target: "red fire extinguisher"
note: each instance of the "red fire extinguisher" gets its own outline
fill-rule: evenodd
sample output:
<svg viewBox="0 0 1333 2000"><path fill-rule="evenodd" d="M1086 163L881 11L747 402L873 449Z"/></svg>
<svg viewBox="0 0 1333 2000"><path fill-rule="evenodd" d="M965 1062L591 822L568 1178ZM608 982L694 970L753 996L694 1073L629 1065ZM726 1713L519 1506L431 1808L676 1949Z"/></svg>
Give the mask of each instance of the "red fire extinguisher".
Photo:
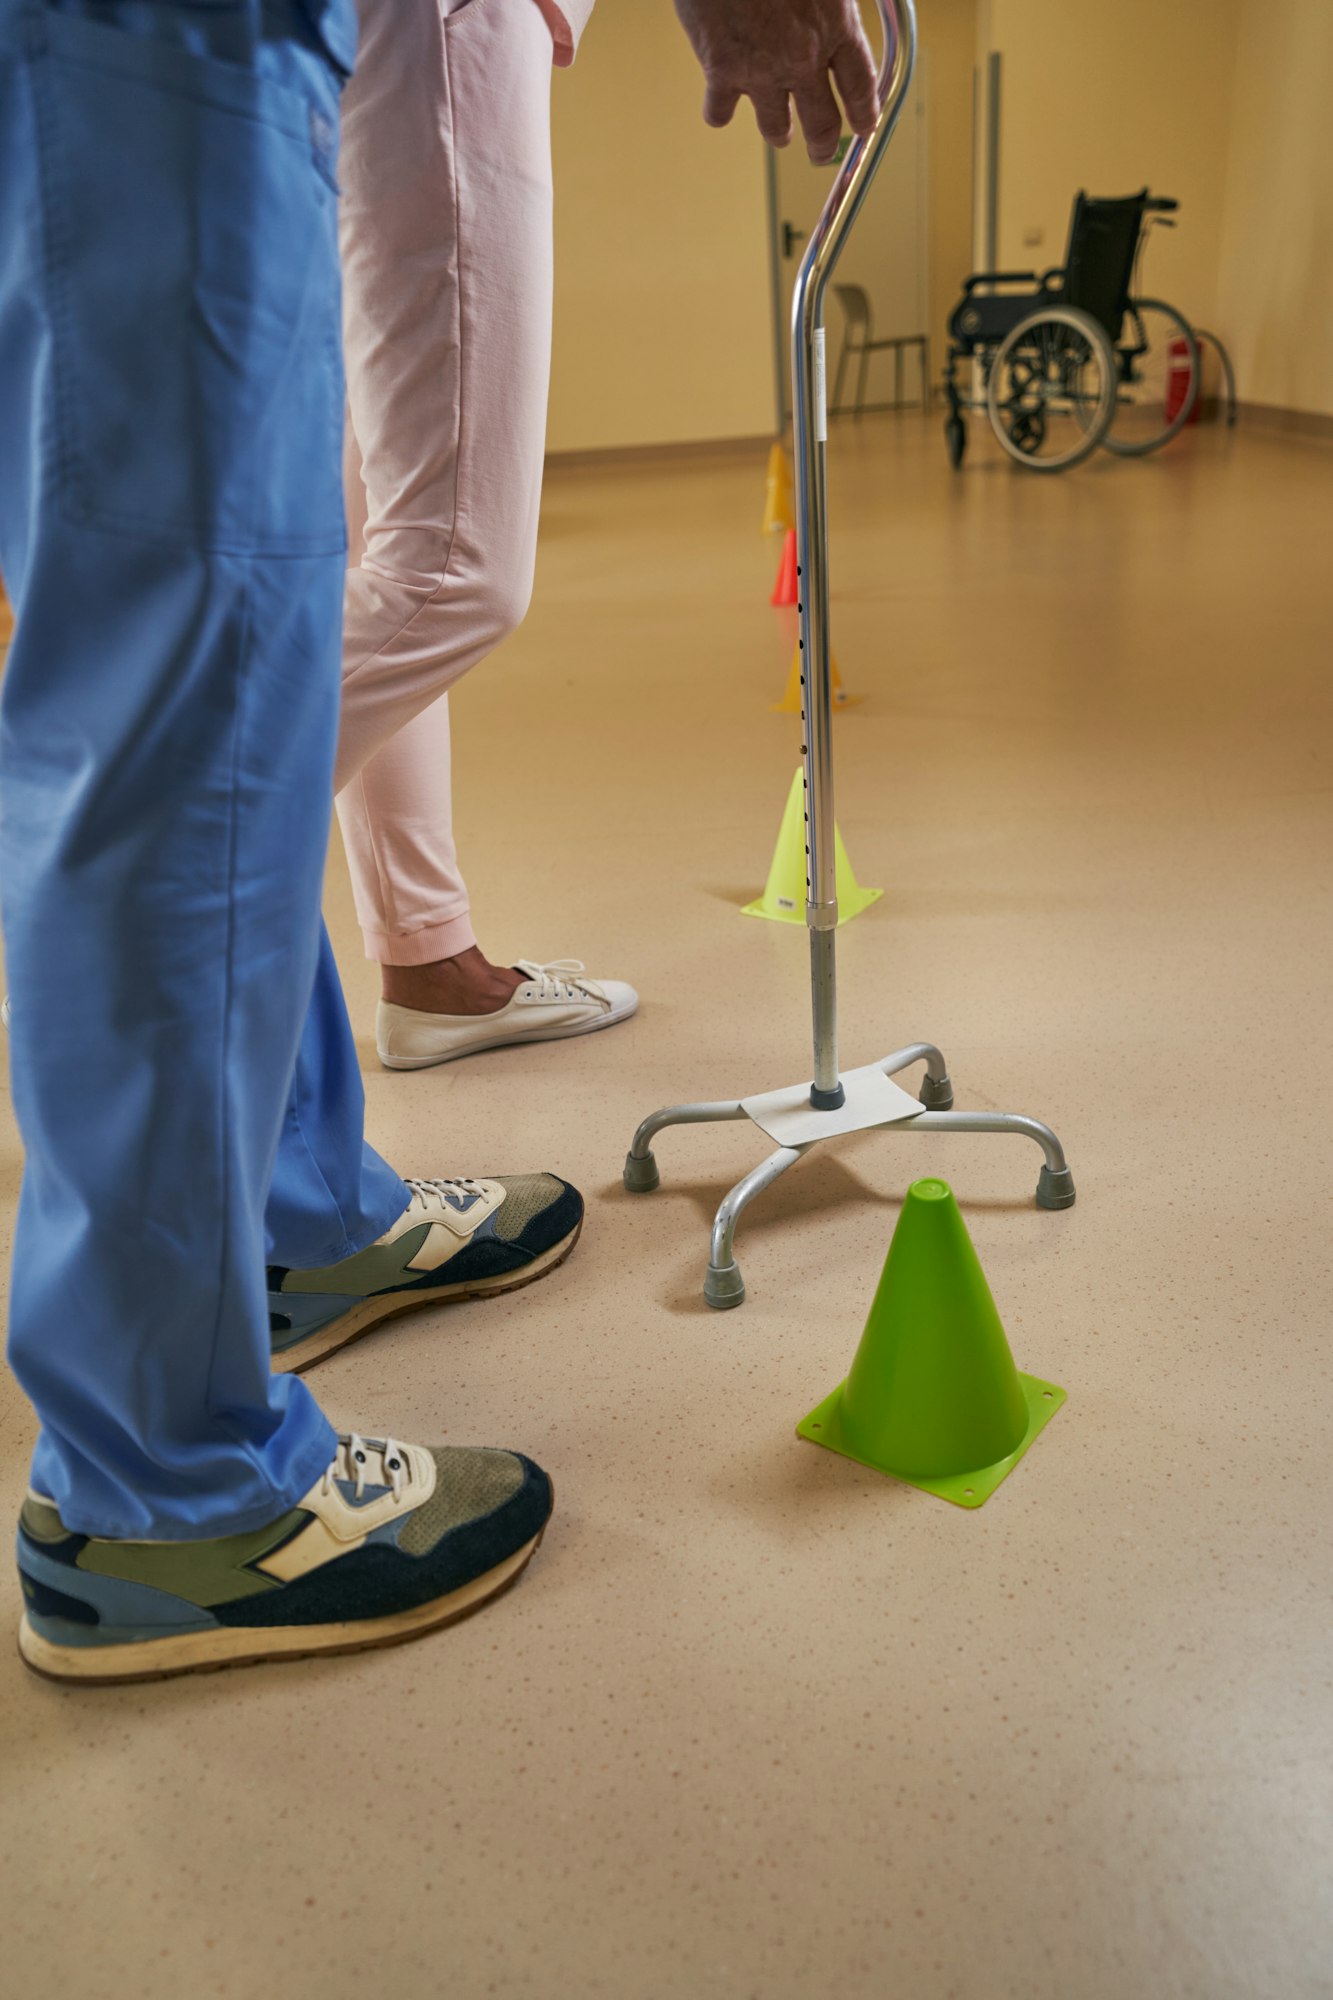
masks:
<svg viewBox="0 0 1333 2000"><path fill-rule="evenodd" d="M1165 419L1168 424L1174 421L1182 408L1189 393L1192 373L1189 345L1183 337L1177 336L1169 344L1169 359L1165 398ZM1198 420L1199 397L1196 392L1194 403L1186 422L1192 423Z"/></svg>

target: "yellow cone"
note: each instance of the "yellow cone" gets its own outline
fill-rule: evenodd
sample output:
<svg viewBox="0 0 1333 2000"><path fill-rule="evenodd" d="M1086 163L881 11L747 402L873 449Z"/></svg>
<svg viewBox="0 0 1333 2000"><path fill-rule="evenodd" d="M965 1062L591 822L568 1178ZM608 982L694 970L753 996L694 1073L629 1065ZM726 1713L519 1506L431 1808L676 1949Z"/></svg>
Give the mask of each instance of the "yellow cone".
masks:
<svg viewBox="0 0 1333 2000"><path fill-rule="evenodd" d="M807 886L803 771L798 768L791 785L763 897L743 907L743 913L804 926ZM862 887L854 875L840 832L835 826L836 887L840 928L882 896L883 889Z"/></svg>
<svg viewBox="0 0 1333 2000"><path fill-rule="evenodd" d="M793 656L786 687L782 700L771 707L774 713L800 713L802 709L801 687L802 653L799 644ZM848 693L844 686L836 658L832 655L830 663L831 670L832 702L835 709L848 707L861 701L863 697Z"/></svg>
<svg viewBox="0 0 1333 2000"><path fill-rule="evenodd" d="M780 443L774 443L769 454L765 504L762 527L763 534L788 530L794 527L792 483L785 452Z"/></svg>

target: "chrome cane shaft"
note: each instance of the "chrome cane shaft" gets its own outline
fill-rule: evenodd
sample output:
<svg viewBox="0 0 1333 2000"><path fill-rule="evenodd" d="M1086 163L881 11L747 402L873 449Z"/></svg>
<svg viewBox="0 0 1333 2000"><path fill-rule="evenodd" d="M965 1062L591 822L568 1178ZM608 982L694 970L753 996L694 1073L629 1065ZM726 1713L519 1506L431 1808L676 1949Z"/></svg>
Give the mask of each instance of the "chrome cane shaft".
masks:
<svg viewBox="0 0 1333 2000"><path fill-rule="evenodd" d="M833 1111L845 1099L838 1066L835 964L837 897L831 722L822 309L827 282L895 126L911 79L915 47L913 0L877 0L886 38L879 80L880 113L870 138L853 146L838 173L799 270L793 305L792 362L802 664L801 670L807 867L807 911L812 967L814 1078L808 1101L816 1112ZM703 1292L706 1303L717 1310L738 1307L746 1289L733 1252L737 1223L750 1204L822 1140L868 1130L1019 1134L1038 1144L1044 1156L1036 1193L1039 1208L1064 1209L1076 1199L1072 1176L1058 1139L1048 1126L1019 1114L953 1112L953 1088L942 1053L933 1042L914 1041L886 1056L874 1067L892 1077L918 1061L927 1065L916 1112L868 1088L864 1100L848 1107L847 1117L788 1122L788 1113L800 1108L804 1085L772 1093L669 1105L641 1122L624 1165L623 1184L632 1195L647 1196L660 1185L652 1141L670 1127L748 1119L777 1143L777 1150L732 1188L716 1210Z"/></svg>
<svg viewBox="0 0 1333 2000"><path fill-rule="evenodd" d="M797 276L792 307L792 358L795 489L800 584L800 630L807 867L807 924L810 931L814 1060L812 1103L819 1109L837 1108L843 1097L838 1071L835 944L837 909L825 462L826 408L823 308L827 284L898 120L915 65L916 29L912 0L877 0L885 38L879 81L881 111L873 135L851 145L811 236Z"/></svg>

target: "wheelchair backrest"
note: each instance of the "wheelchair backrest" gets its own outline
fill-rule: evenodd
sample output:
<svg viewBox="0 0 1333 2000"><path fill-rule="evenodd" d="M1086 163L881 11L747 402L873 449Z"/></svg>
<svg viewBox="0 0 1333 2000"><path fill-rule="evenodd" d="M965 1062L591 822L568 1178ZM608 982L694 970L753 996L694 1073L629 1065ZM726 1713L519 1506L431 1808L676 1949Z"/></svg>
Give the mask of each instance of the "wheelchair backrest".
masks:
<svg viewBox="0 0 1333 2000"><path fill-rule="evenodd" d="M1073 205L1062 295L1065 302L1090 314L1104 327L1112 343L1117 342L1129 292L1148 191L1146 187L1136 196L1111 199L1092 198L1080 191Z"/></svg>

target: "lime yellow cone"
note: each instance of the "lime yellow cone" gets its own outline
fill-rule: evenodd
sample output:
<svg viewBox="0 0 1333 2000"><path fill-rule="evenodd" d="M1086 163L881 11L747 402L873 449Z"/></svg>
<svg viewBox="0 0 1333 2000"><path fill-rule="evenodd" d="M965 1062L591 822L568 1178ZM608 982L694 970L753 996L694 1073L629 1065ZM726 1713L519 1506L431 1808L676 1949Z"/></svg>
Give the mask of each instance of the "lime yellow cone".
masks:
<svg viewBox="0 0 1333 2000"><path fill-rule="evenodd" d="M781 702L772 706L772 712L800 714L802 710L801 673L802 669L802 653L799 644L793 655L785 691ZM833 706L835 710L853 705L862 700L862 696L849 694L844 687L836 656L831 656L830 667Z"/></svg>
<svg viewBox="0 0 1333 2000"><path fill-rule="evenodd" d="M763 897L743 907L743 914L804 925L807 887L804 820L803 772L798 768L790 789ZM862 887L855 877L839 830L835 827L836 890L840 928L884 895L882 889Z"/></svg>
<svg viewBox="0 0 1333 2000"><path fill-rule="evenodd" d="M775 443L770 450L767 473L766 496L762 527L763 534L787 530L794 527L792 481L785 450L780 443Z"/></svg>
<svg viewBox="0 0 1333 2000"><path fill-rule="evenodd" d="M935 1178L916 1181L908 1191L863 1335L846 1380L797 1426L799 1435L963 1507L979 1507L1009 1474L1065 1399L1063 1388L1018 1372L985 1277L949 1185Z"/></svg>

